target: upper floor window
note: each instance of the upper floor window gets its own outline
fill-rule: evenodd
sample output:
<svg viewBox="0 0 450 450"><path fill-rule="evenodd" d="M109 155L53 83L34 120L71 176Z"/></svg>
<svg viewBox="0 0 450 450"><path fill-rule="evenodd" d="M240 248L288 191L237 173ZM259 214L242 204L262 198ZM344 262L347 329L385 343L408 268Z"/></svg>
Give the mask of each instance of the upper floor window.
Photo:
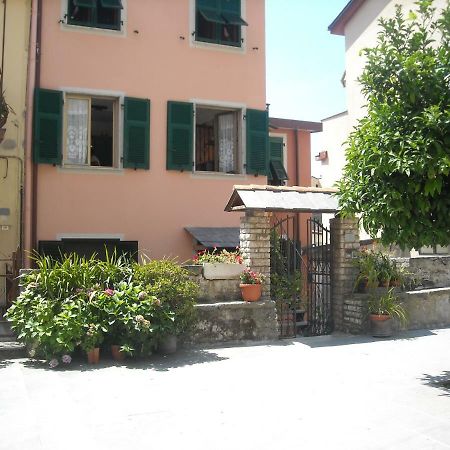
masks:
<svg viewBox="0 0 450 450"><path fill-rule="evenodd" d="M284 185L286 180L288 180L287 172L286 172L284 164L284 143L283 138L279 137L270 137L269 142L269 163L268 180L268 184L273 185Z"/></svg>
<svg viewBox="0 0 450 450"><path fill-rule="evenodd" d="M241 18L241 0L196 0L196 28L195 35L197 41L208 42L237 47L241 47L241 27L248 24Z"/></svg>
<svg viewBox="0 0 450 450"><path fill-rule="evenodd" d="M121 9L123 8L121 0L68 0L68 24L90 27L117 30L121 30Z"/></svg>

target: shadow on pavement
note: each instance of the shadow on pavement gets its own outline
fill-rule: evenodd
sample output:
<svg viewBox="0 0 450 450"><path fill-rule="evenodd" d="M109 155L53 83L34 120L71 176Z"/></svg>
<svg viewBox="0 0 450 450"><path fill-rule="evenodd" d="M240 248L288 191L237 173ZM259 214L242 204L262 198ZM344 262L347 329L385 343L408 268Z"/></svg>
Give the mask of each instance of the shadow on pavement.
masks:
<svg viewBox="0 0 450 450"><path fill-rule="evenodd" d="M412 340L417 338L435 335L435 333L430 330L413 330L411 331L400 332L396 335L388 338L377 338L366 335L354 335L334 334L321 336L296 338L293 342L298 342L313 348L338 346L347 345L368 344L366 343L386 341Z"/></svg>
<svg viewBox="0 0 450 450"><path fill-rule="evenodd" d="M426 374L420 379L423 383L431 387L440 389L442 392L439 396L446 396L450 397L450 371L445 371L440 375L432 375Z"/></svg>
<svg viewBox="0 0 450 450"><path fill-rule="evenodd" d="M127 359L122 362L115 361L107 356L100 360L99 364L93 365L87 364L84 357L77 356L73 358L71 365L60 365L55 369L50 368L48 362L41 360L26 360L21 362L25 367L55 371L89 371L103 369L113 367L123 367L129 369L164 371L181 367L193 365L220 361L228 359L227 357L222 357L213 352L198 349L194 350L181 350L172 355L166 355L154 354L148 358Z"/></svg>

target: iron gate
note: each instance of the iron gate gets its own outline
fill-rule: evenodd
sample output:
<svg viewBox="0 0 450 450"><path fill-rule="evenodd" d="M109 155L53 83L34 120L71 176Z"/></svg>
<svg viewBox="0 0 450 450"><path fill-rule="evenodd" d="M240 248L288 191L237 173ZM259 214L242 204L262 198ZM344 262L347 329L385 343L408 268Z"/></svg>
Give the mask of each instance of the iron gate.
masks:
<svg viewBox="0 0 450 450"><path fill-rule="evenodd" d="M306 249L307 271L307 281L308 309L307 311L308 323L307 333L314 336L328 334L332 331L331 285L331 252L330 231L319 222L313 219L307 219L307 244Z"/></svg>
<svg viewBox="0 0 450 450"><path fill-rule="evenodd" d="M313 219L307 219L307 246L302 246L300 241L299 214L275 220L271 232L271 297L276 303L281 337L294 337L298 335L309 336L327 334L332 331L331 296L331 258L330 231L319 222Z"/></svg>

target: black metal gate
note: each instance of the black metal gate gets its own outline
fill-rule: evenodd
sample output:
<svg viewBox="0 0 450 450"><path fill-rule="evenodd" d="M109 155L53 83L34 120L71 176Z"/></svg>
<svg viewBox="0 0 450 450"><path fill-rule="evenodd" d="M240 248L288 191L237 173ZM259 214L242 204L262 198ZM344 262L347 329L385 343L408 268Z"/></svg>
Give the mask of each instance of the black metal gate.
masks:
<svg viewBox="0 0 450 450"><path fill-rule="evenodd" d="M332 332L331 287L331 256L330 231L319 222L310 218L306 221L307 231L307 246L302 246L300 241L299 214L276 219L273 223L271 233L271 297L276 303L281 337L294 337L298 335L310 336L326 334Z"/></svg>
<svg viewBox="0 0 450 450"><path fill-rule="evenodd" d="M319 222L313 219L307 219L307 234L308 240L306 248L307 272L307 287L308 303L307 315L308 321L307 334L313 336L328 334L332 331L331 283L331 250L330 231Z"/></svg>

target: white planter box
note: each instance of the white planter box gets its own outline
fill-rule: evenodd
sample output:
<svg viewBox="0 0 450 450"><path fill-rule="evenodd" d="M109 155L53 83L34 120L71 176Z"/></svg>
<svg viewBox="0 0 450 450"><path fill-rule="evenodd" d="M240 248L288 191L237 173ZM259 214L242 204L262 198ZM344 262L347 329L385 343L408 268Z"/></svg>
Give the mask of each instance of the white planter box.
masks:
<svg viewBox="0 0 450 450"><path fill-rule="evenodd" d="M229 263L203 263L203 274L204 278L209 280L226 279L238 279L240 274L244 271L245 265L241 264Z"/></svg>

